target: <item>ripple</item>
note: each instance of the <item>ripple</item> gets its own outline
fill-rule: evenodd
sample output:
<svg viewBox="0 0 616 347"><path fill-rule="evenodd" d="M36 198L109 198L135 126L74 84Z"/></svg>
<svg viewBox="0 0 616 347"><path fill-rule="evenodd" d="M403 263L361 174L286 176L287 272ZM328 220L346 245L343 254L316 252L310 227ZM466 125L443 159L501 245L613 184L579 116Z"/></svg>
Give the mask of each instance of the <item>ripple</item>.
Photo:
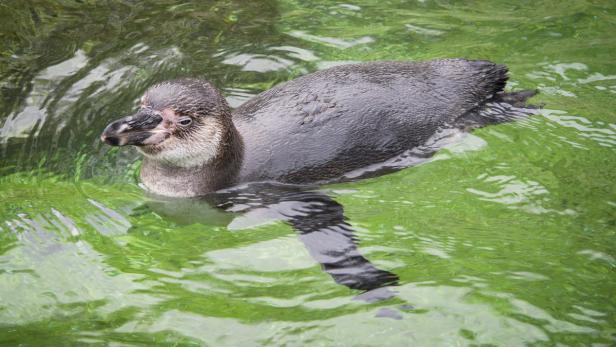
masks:
<svg viewBox="0 0 616 347"><path fill-rule="evenodd" d="M294 63L293 61L272 55L251 54L247 53L241 53L239 54L232 54L226 57L222 62L223 64L241 66L242 71L267 72L283 70L291 67Z"/></svg>
<svg viewBox="0 0 616 347"><path fill-rule="evenodd" d="M583 255L589 258L590 260L595 261L599 260L605 262L613 267L616 267L616 259L613 257L605 253L595 250L589 249L585 249L578 252L576 254Z"/></svg>
<svg viewBox="0 0 616 347"><path fill-rule="evenodd" d="M310 268L315 266L315 262L310 256L301 242L294 236L287 236L279 238L255 243L241 247L211 251L207 252L204 256L213 264L207 265L202 269L205 273L214 270L232 270L240 272L248 271L269 272L275 272L296 270Z"/></svg>
<svg viewBox="0 0 616 347"><path fill-rule="evenodd" d="M348 10L355 11L361 11L361 7L356 5L350 4L340 4L337 6Z"/></svg>
<svg viewBox="0 0 616 347"><path fill-rule="evenodd" d="M604 91L612 93L616 93L616 85L610 85L606 84L616 80L616 75L606 75L600 72L589 72L590 68L585 63L563 63L555 62L553 63L542 63L538 64L539 70L534 70L526 74L527 78L543 81L537 85L541 92L548 94L569 97L577 97L577 94L569 90L574 88L584 92L583 85L592 85L594 88L593 92L600 91ZM585 77L578 77L581 75L585 75ZM559 82L557 86L553 84Z"/></svg>
<svg viewBox="0 0 616 347"><path fill-rule="evenodd" d="M403 320L412 320L415 327L411 335L414 341L432 341L432 344L447 341L463 341L458 332L463 329L472 332L474 344L501 344L506 340L508 345L526 345L543 341L549 341L548 335L535 325L516 319L500 315L497 310L486 303L478 302L470 299L473 289L447 286L436 286L407 284L398 288L400 298L410 304L423 313L418 315L406 314Z"/></svg>
<svg viewBox="0 0 616 347"><path fill-rule="evenodd" d="M434 36L438 36L442 35L446 32L445 31L434 29L425 28L420 26L409 24L405 24L405 26L409 31L422 35Z"/></svg>
<svg viewBox="0 0 616 347"><path fill-rule="evenodd" d="M509 208L521 209L527 212L534 214L556 213L562 215L576 215L575 211L571 209L558 210L542 207L543 203L549 201L549 190L538 182L531 180L522 180L513 175L500 175L490 176L484 174L477 178L490 185L496 185L496 191L492 192L469 187L465 190L478 196L480 200L493 202L505 205Z"/></svg>
<svg viewBox="0 0 616 347"><path fill-rule="evenodd" d="M353 47L359 45L369 44L375 42L375 39L369 36L365 36L355 39L344 39L333 37L319 36L307 33L306 31L295 30L288 33L291 36L310 42L319 43L328 46L341 49L345 49Z"/></svg>
<svg viewBox="0 0 616 347"><path fill-rule="evenodd" d="M140 332L157 333L171 331L183 336L191 338L208 345L241 345L252 344L255 340L260 344L292 345L321 342L331 344L326 336L335 336L337 341L341 341L346 345L377 345L385 339L393 345L437 345L454 343L465 344L470 342L458 333L462 327L474 335L473 343L482 344L500 344L504 341L513 346L549 341L547 334L531 324L510 318L500 316L486 305L465 302L464 296L469 292L461 288L445 287L426 287L404 286L403 295L410 298L409 291L415 292L412 298L432 297L437 305L428 310L423 309L419 315L412 311L402 311L395 307L377 307L370 310L341 314L331 317L320 315L318 319L298 321L290 318L280 324L267 321L249 324L237 319L221 316L217 317L174 309L165 312L153 322L130 322L115 330L118 333L131 333ZM387 317L396 319L384 321L378 317L385 312ZM283 320L287 317L283 313L278 315L278 320Z"/></svg>
<svg viewBox="0 0 616 347"><path fill-rule="evenodd" d="M276 51L280 51L285 52L288 56L301 61L310 62L320 60L320 58L313 51L306 49L298 47L290 46L278 46L276 47L271 47L270 50Z"/></svg>
<svg viewBox="0 0 616 347"><path fill-rule="evenodd" d="M25 99L25 105L19 110L8 116L0 130L0 142L6 142L9 138L16 137L24 137L29 136L31 131L35 131L35 137L41 123L44 123L48 115L46 108L46 104L49 100L49 96L54 90L60 86L63 80L72 76L78 71L87 65L89 60L82 50L77 50L72 58L66 60L55 65L50 66L38 73L32 80L32 89Z"/></svg>
<svg viewBox="0 0 616 347"><path fill-rule="evenodd" d="M544 109L540 110L540 112L545 118L563 127L574 129L577 131L577 135L581 138L591 140L597 144L604 147L616 148L616 131L615 124L606 124L602 122L594 122L582 116L572 116L563 111Z"/></svg>
<svg viewBox="0 0 616 347"><path fill-rule="evenodd" d="M443 250L438 248L430 247L424 247L422 251L427 254L432 255L438 257L442 259L450 259L451 257Z"/></svg>
<svg viewBox="0 0 616 347"><path fill-rule="evenodd" d="M509 278L518 280L529 281L542 281L549 280L549 278L543 275L536 273L524 271L516 271L518 272L513 271L515 272L510 272L510 276L508 276Z"/></svg>
<svg viewBox="0 0 616 347"><path fill-rule="evenodd" d="M107 314L131 306L143 308L158 303L160 299L140 292L149 288L151 284L141 281L144 277L140 275L128 273L119 273L102 262L103 256L84 241L68 242L58 239L57 234L43 230L50 227L39 221L29 220L27 225L21 225L28 229L20 231L19 245L0 256L0 263L4 271L0 271L0 297L12 299L2 301L0 312L0 322L5 325L24 324L45 320L62 313L69 313L73 309L65 305L98 301L102 303L96 310L101 314Z"/></svg>
<svg viewBox="0 0 616 347"><path fill-rule="evenodd" d="M543 65L549 70L552 71L558 75L565 80L570 80L566 73L569 70L580 71L584 71L588 70L588 65L581 63L555 63L551 64L547 64Z"/></svg>
<svg viewBox="0 0 616 347"><path fill-rule="evenodd" d="M519 314L547 323L543 323L545 330L552 332L581 333L593 335L598 331L593 328L576 324L555 318L546 311L526 301L511 297L508 302L518 311Z"/></svg>
<svg viewBox="0 0 616 347"><path fill-rule="evenodd" d="M360 63L360 61L344 60L338 60L334 61L319 61L317 64L317 69L320 70L331 68L337 66Z"/></svg>
<svg viewBox="0 0 616 347"><path fill-rule="evenodd" d="M594 73L586 78L582 78L578 79L578 82L584 84L600 81L616 80L616 75L604 75L601 73Z"/></svg>
<svg viewBox="0 0 616 347"><path fill-rule="evenodd" d="M102 234L108 236L125 234L127 230L131 227L131 223L123 216L119 213L92 199L88 199L88 202L97 208L101 212L97 213L90 213L85 216L85 220L96 230Z"/></svg>
<svg viewBox="0 0 616 347"><path fill-rule="evenodd" d="M225 88L225 93L226 99L229 104L232 108L236 108L252 98L258 93L247 89L235 88Z"/></svg>

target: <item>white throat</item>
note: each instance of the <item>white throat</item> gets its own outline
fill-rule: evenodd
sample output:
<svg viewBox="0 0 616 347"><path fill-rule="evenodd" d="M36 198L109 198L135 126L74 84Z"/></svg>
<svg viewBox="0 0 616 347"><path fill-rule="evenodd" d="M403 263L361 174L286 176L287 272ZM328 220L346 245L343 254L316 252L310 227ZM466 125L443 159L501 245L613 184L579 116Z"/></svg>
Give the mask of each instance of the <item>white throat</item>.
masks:
<svg viewBox="0 0 616 347"><path fill-rule="evenodd" d="M180 139L173 136L163 142L163 147L160 152L153 154L142 152L144 155L154 160L168 163L177 167L186 168L196 167L210 163L219 153L221 146L223 130L221 125L215 118L208 118L203 125L200 126L198 131L194 132L188 137Z"/></svg>

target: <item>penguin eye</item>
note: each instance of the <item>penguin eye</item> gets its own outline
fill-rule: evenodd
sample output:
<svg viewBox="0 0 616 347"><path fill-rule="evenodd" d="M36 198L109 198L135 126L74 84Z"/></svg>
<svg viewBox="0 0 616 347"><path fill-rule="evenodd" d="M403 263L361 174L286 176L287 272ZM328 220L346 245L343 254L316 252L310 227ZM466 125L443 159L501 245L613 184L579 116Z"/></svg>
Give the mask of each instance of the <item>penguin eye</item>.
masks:
<svg viewBox="0 0 616 347"><path fill-rule="evenodd" d="M192 123L192 119L188 117L184 117L179 120L179 124L183 126L187 126L191 124Z"/></svg>

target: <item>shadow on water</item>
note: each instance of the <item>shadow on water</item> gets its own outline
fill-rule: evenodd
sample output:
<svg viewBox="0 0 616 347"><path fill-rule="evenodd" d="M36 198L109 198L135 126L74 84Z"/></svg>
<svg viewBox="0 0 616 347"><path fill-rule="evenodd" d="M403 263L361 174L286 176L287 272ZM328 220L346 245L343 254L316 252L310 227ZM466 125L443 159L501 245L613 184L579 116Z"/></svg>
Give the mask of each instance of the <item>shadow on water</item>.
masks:
<svg viewBox="0 0 616 347"><path fill-rule="evenodd" d="M354 231L344 215L344 207L326 194L309 187L268 183L258 183L245 185L194 199L182 199L156 198L147 203L148 207L158 214L179 224L205 223L203 224L226 223L229 230L244 229L275 221L283 221L294 228L309 253L336 282L352 289L371 291L385 286L397 284L398 276L390 272L377 268L359 252ZM371 301L388 298L381 291L374 293L381 296L362 295L361 300ZM232 212L237 215L225 214L220 211Z"/></svg>

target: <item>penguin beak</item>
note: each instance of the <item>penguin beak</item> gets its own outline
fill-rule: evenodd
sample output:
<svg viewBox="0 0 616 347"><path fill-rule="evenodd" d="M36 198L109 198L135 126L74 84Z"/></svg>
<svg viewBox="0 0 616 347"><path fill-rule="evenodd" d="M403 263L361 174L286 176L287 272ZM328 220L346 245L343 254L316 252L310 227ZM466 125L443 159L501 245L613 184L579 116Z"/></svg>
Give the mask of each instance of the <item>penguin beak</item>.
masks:
<svg viewBox="0 0 616 347"><path fill-rule="evenodd" d="M141 109L136 114L116 120L108 125L104 130L100 137L102 141L109 145L114 146L134 145L138 146L151 145L157 144L163 141L170 136L169 131L163 127L163 117L157 113L150 109Z"/></svg>

